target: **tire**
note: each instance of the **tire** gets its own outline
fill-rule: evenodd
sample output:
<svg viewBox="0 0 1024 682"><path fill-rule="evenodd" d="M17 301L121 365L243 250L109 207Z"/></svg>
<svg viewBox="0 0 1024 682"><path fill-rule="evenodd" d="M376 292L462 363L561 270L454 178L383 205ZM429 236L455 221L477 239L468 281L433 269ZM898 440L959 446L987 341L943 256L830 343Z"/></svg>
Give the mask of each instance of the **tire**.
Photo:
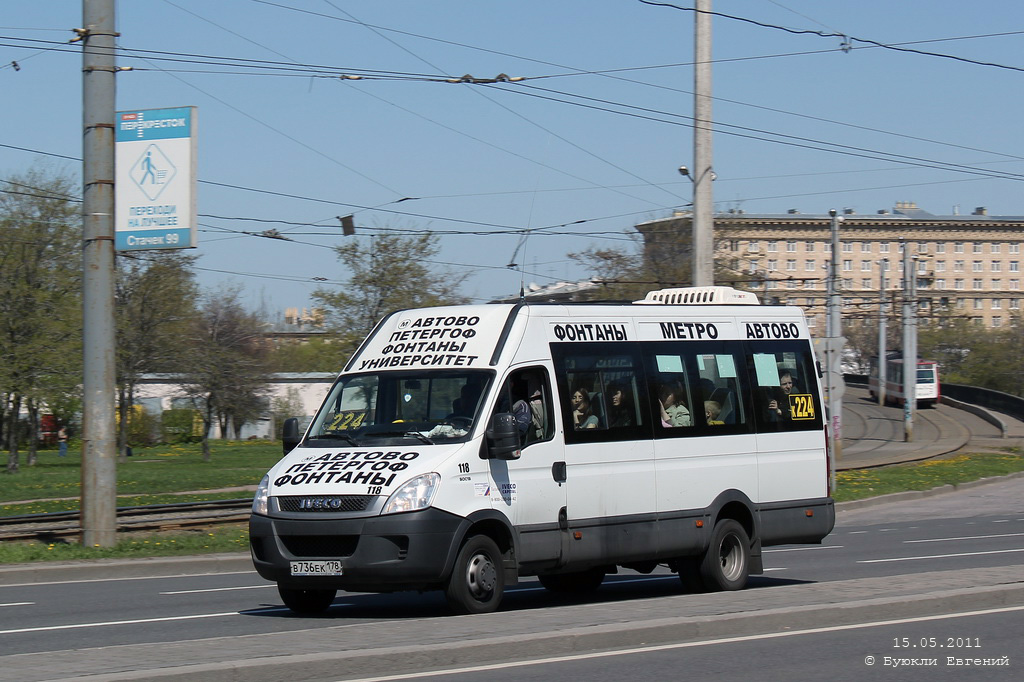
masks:
<svg viewBox="0 0 1024 682"><path fill-rule="evenodd" d="M475 535L468 539L459 552L445 591L449 606L456 614L476 614L496 611L503 595L504 583L504 570L501 553L494 541L483 535Z"/></svg>
<svg viewBox="0 0 1024 682"><path fill-rule="evenodd" d="M700 569L701 557L685 557L677 561L677 568L679 577L684 591L691 593L702 593L707 591Z"/></svg>
<svg viewBox="0 0 1024 682"><path fill-rule="evenodd" d="M291 611L299 615L319 615L325 612L331 605L336 595L336 590L326 589L315 589L311 590L293 589L282 587L279 583L278 592L283 602Z"/></svg>
<svg viewBox="0 0 1024 682"><path fill-rule="evenodd" d="M701 561L699 569L705 588L710 591L730 591L742 589L746 585L749 568L749 554L750 544L749 537L741 524L732 519L722 519L715 525L709 547Z"/></svg>
<svg viewBox="0 0 1024 682"><path fill-rule="evenodd" d="M595 592L601 585L605 577L605 571L601 568L593 568L584 571L568 573L542 575L538 576L541 585L549 591L564 594L581 594Z"/></svg>

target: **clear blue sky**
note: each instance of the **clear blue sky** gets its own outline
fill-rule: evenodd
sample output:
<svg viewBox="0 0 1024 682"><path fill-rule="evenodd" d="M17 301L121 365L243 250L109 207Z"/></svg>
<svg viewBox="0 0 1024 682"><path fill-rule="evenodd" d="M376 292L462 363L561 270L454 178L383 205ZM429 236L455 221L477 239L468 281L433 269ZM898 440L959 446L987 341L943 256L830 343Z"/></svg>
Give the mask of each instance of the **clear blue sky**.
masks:
<svg viewBox="0 0 1024 682"><path fill-rule="evenodd" d="M521 281L542 283L587 277L565 254L592 246L622 245L632 224L669 215L689 202L691 185L675 169L692 163L693 13L629 0L267 0L136 0L118 3L119 65L135 68L118 76L118 110L197 105L199 114L199 264L203 286L233 281L276 316L287 307L306 307L316 286L336 286L347 279L329 247L343 242L336 216L354 213L361 240L381 229L430 230L442 235L438 264L472 273L465 293L480 300L517 292ZM739 208L749 213L823 213L832 207L870 214L904 200L939 215L986 206L991 215L1024 215L1024 151L1020 129L1024 98L1024 4L1016 0L858 0L714 0L713 10L738 18L714 17L715 210ZM42 162L78 174L79 165L49 155L81 156L81 53L76 46L63 45L81 23L81 0L2 0L0 18L0 178ZM437 82L462 75L525 77L522 82L484 85ZM841 38L783 31L774 27L848 35L853 49L844 52ZM294 242L242 235L274 228ZM947 55L956 59L881 48L865 41Z"/></svg>

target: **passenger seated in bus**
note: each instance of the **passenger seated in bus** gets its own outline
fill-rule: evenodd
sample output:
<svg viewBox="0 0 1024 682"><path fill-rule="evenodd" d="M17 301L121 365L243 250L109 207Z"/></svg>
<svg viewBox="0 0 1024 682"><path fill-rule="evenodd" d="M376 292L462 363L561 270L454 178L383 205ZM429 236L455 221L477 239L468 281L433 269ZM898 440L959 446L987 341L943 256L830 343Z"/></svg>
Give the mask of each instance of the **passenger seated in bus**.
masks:
<svg viewBox="0 0 1024 682"><path fill-rule="evenodd" d="M573 421L575 429L593 429L598 427L599 421L593 410L589 393L584 387L579 387L572 393L571 402L573 410Z"/></svg>
<svg viewBox="0 0 1024 682"><path fill-rule="evenodd" d="M629 393L620 382L611 382L606 391L607 399L606 404L608 412L608 422L609 428L614 428L630 426L634 424L633 408Z"/></svg>
<svg viewBox="0 0 1024 682"><path fill-rule="evenodd" d="M795 385L792 373L785 369L780 375L780 385L775 394L769 401L767 407L767 415L768 421L787 421L791 419L791 408L789 402L789 395L794 392Z"/></svg>
<svg viewBox="0 0 1024 682"><path fill-rule="evenodd" d="M722 408L718 402L713 400L708 400L704 402L705 410L705 414L708 425L722 425L725 423L718 419Z"/></svg>
<svg viewBox="0 0 1024 682"><path fill-rule="evenodd" d="M659 391L659 406L662 427L669 428L692 426L692 421L690 412L683 402L683 390L678 381L663 383Z"/></svg>

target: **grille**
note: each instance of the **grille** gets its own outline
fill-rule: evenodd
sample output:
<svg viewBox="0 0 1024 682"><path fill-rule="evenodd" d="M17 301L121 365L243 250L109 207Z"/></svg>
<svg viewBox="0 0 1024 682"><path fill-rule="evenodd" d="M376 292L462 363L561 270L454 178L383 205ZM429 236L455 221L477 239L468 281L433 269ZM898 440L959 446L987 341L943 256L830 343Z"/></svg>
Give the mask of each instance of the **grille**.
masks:
<svg viewBox="0 0 1024 682"><path fill-rule="evenodd" d="M280 510L284 512L354 512L366 510L376 496L354 495L322 495L320 496L282 496L278 498Z"/></svg>
<svg viewBox="0 0 1024 682"><path fill-rule="evenodd" d="M352 555L358 542L358 536L352 535L296 535L279 537L289 554L295 557L321 558L344 558Z"/></svg>

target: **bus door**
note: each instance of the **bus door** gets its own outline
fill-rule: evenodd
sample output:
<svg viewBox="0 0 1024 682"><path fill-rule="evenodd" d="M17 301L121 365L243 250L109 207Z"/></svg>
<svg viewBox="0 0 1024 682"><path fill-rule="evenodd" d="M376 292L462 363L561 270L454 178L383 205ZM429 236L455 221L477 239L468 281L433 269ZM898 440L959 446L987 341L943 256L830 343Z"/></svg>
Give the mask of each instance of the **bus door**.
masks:
<svg viewBox="0 0 1024 682"><path fill-rule="evenodd" d="M565 458L567 469L567 520L569 531L581 534L571 542L570 560L584 562L596 558L629 556L636 538L626 523L652 521L656 511L651 412L637 343L552 343L565 443Z"/></svg>
<svg viewBox="0 0 1024 682"><path fill-rule="evenodd" d="M553 389L548 370L540 365L514 369L501 386L494 411L516 414L523 446L518 460L490 460L491 477L496 490L488 491L494 508L503 511L519 532L520 545L518 558L520 562L556 566L561 563L563 546L561 514L566 505L566 483L564 473L564 449L555 434Z"/></svg>
<svg viewBox="0 0 1024 682"><path fill-rule="evenodd" d="M825 465L824 417L817 373L809 342L797 340L768 340L747 342L747 366L752 381L757 425L757 444L761 501L768 502L806 497L806 491L815 489L815 483L823 481ZM827 493L823 488L820 493L823 497Z"/></svg>

